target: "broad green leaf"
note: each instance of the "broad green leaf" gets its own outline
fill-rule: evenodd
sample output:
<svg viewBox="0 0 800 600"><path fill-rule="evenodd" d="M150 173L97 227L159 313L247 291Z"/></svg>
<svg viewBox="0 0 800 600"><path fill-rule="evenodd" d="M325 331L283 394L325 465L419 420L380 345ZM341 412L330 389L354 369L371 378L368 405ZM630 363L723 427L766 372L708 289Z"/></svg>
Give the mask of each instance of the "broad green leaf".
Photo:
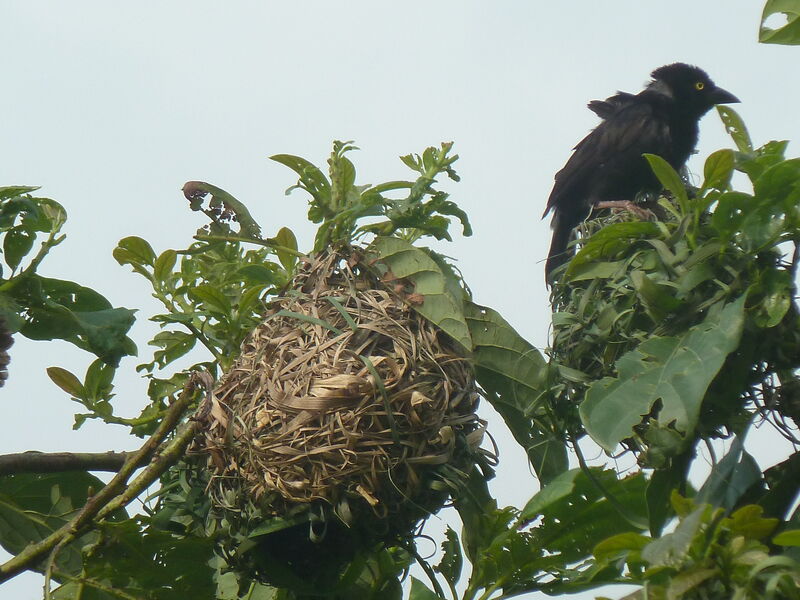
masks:
<svg viewBox="0 0 800 600"><path fill-rule="evenodd" d="M771 535L780 522L777 518L763 518L763 508L757 505L749 504L740 508L731 514L723 523L730 531L733 536L741 536L752 539L759 540L765 539Z"/></svg>
<svg viewBox="0 0 800 600"><path fill-rule="evenodd" d="M612 452L619 443L633 434L633 427L640 423L643 415L650 413L655 402L660 399L662 406L656 419L665 426L671 424L688 438L694 431L705 392L727 357L738 345L744 321L745 295L682 334L674 337L652 337L616 361L617 378L606 377L592 385L579 409L580 417L589 435L608 452Z"/></svg>
<svg viewBox="0 0 800 600"><path fill-rule="evenodd" d="M800 0L767 0L762 13L759 35L759 42L766 43L793 45L800 45ZM765 24L769 18L779 13L784 16L786 21L783 25L777 28L765 26Z"/></svg>
<svg viewBox="0 0 800 600"><path fill-rule="evenodd" d="M296 251L298 247L295 235L292 230L286 227L282 227L277 233L273 239L280 246ZM296 255L281 249L277 247L276 253L280 262L289 273L293 272L297 259Z"/></svg>
<svg viewBox="0 0 800 600"><path fill-rule="evenodd" d="M628 249L636 239L654 237L658 236L660 232L656 223L650 222L623 222L609 225L601 229L587 240L575 257L569 262L565 276L570 281L573 274L582 275L584 265L590 265L598 261L614 258L620 253Z"/></svg>
<svg viewBox="0 0 800 600"><path fill-rule="evenodd" d="M789 142L784 140L782 141L770 141L754 151L753 153L736 153L735 157L736 161L736 169L746 173L752 182L755 182L767 169L780 163L785 160L785 152Z"/></svg>
<svg viewBox="0 0 800 600"><path fill-rule="evenodd" d="M170 278L177 260L177 254L175 250L168 249L163 252L156 260L154 264L154 276L157 281L163 282Z"/></svg>
<svg viewBox="0 0 800 600"><path fill-rule="evenodd" d="M762 476L761 470L753 457L744 450L745 434L738 434L728 452L718 463L713 466L710 474L694 499L699 504L708 504L728 510L734 508L742 496L752 485L760 480Z"/></svg>
<svg viewBox="0 0 800 600"><path fill-rule="evenodd" d="M702 185L702 190L716 189L725 191L729 186L734 168L734 154L732 150L728 149L721 149L711 154L706 161L704 165L704 181Z"/></svg>
<svg viewBox="0 0 800 600"><path fill-rule="evenodd" d="M729 106L723 105L717 105L716 108L719 115L725 126L726 130L731 137L740 152L749 153L753 153L753 145L746 127L743 121L737 112Z"/></svg>
<svg viewBox="0 0 800 600"><path fill-rule="evenodd" d="M128 264L135 265L144 265L153 266L156 258L155 252L147 241L137 236L129 236L121 240L113 252L114 257L120 265Z"/></svg>
<svg viewBox="0 0 800 600"><path fill-rule="evenodd" d="M791 307L794 290L791 272L784 270L773 270L764 271L757 288L751 292L752 296L760 297L760 302L752 309L754 322L759 326L765 328L774 327L782 321Z"/></svg>
<svg viewBox="0 0 800 600"><path fill-rule="evenodd" d="M3 251L5 262L14 271L19 265L24 257L30 252L36 237L33 232L17 227L6 232L3 241Z"/></svg>
<svg viewBox="0 0 800 600"><path fill-rule="evenodd" d="M26 337L36 340L63 339L95 354L109 364L116 365L122 356L136 353L135 345L126 335L134 321L134 310L120 308L112 308L108 300L95 291L70 281L45 278L35 275L28 275L13 288L16 302L26 308L25 323L19 331Z"/></svg>
<svg viewBox="0 0 800 600"><path fill-rule="evenodd" d="M78 378L74 374L67 370L59 367L48 367L46 371L51 380L60 388L68 394L79 399L86 399L86 391Z"/></svg>
<svg viewBox="0 0 800 600"><path fill-rule="evenodd" d="M538 405L543 401L546 388L545 376L547 365L540 352L522 337L494 310L467 301L465 305L465 313L473 343L473 358L478 382L487 393L486 397L503 418L515 439L526 451L542 486L567 469L568 464L565 443L559 438L539 429L529 416L535 413Z"/></svg>
<svg viewBox="0 0 800 600"><path fill-rule="evenodd" d="M682 303L675 296L675 289L670 286L660 284L653 281L644 271L639 270L630 271L630 279L639 298L654 322L659 323L671 315L677 312Z"/></svg>
<svg viewBox="0 0 800 600"><path fill-rule="evenodd" d="M610 537L621 533L642 531L646 527L645 478L641 473L619 479L614 471L594 467L589 469L589 474L577 468L561 474L530 499L521 512L519 521L523 523L539 519L531 531L536 535L531 544L539 541L548 552L560 552L564 563L580 560L592 553L597 544ZM606 495L614 497L611 502Z"/></svg>
<svg viewBox="0 0 800 600"><path fill-rule="evenodd" d="M701 526L709 517L711 510L708 506L700 506L687 516L681 519L674 532L666 534L648 544L642 551L642 557L654 566L669 566L673 564L679 564L684 560L689 548L694 540L696 534L701 531Z"/></svg>
<svg viewBox="0 0 800 600"><path fill-rule="evenodd" d="M0 200L12 198L38 190L41 186L2 186L0 189Z"/></svg>
<svg viewBox="0 0 800 600"><path fill-rule="evenodd" d="M84 387L86 391L86 396L89 401L96 401L107 398L112 388L112 383L116 369L99 359L92 362L87 371L84 382Z"/></svg>
<svg viewBox="0 0 800 600"><path fill-rule="evenodd" d="M720 576L720 570L717 568L702 568L695 566L695 567L682 571L670 579L667 591L667 598L689 598L687 593L711 578Z"/></svg>
<svg viewBox="0 0 800 600"><path fill-rule="evenodd" d="M86 502L89 497L105 485L100 479L86 472L73 471L63 473L41 474L19 474L0 477L0 545L11 554L18 554L30 543L37 543L67 523ZM70 574L77 575L81 570L81 546L97 539L97 534L89 534L62 549L56 560L58 568ZM118 511L112 518L124 518L124 511ZM33 567L41 572L42 565Z"/></svg>
<svg viewBox="0 0 800 600"><path fill-rule="evenodd" d="M622 554L630 552L640 552L646 545L652 541L652 538L633 532L627 532L612 536L602 541L594 547L593 554L597 560L604 560L618 557Z"/></svg>
<svg viewBox="0 0 800 600"><path fill-rule="evenodd" d="M189 296L194 299L202 303L207 310L220 313L224 315L229 315L232 308L229 300L219 289L209 284L201 284L189 290Z"/></svg>
<svg viewBox="0 0 800 600"><path fill-rule="evenodd" d="M329 205L331 192L330 187L330 183L321 170L307 160L300 157L286 154L277 154L269 158L288 167L297 173L300 178L300 183L301 187L310 193L316 201L324 206Z"/></svg>
<svg viewBox="0 0 800 600"><path fill-rule="evenodd" d="M162 368L167 365L188 353L194 346L196 342L196 338L192 335L187 333L175 331L164 331L159 333L150 341L150 345L162 348L154 353L154 361Z"/></svg>
<svg viewBox="0 0 800 600"><path fill-rule="evenodd" d="M800 546L800 529L789 530L783 531L775 536L771 541L775 544L783 546Z"/></svg>
<svg viewBox="0 0 800 600"><path fill-rule="evenodd" d="M412 576L411 579L411 584L409 600L445 600L432 591L423 583L418 579Z"/></svg>
<svg viewBox="0 0 800 600"><path fill-rule="evenodd" d="M153 597L162 600L184 600L188 598L214 598L215 585L213 580L214 570L209 564L214 556L212 539L198 536L180 536L151 527L142 527L143 518L137 518L103 525L101 530L103 542L84 558L83 575L105 582L135 598Z"/></svg>
<svg viewBox="0 0 800 600"><path fill-rule="evenodd" d="M377 237L367 249L367 257L371 264L383 266L382 278L387 285L401 287L404 283L411 289L402 289L398 292L417 312L443 330L468 353L472 347L472 342L464 314L464 304L463 295L455 298L446 275L428 253L406 241L395 237Z"/></svg>
<svg viewBox="0 0 800 600"><path fill-rule="evenodd" d="M688 202L688 198L685 184L681 177L669 163L661 157L653 154L643 154L654 173L663 187L671 193L681 207L685 207Z"/></svg>
<svg viewBox="0 0 800 600"><path fill-rule="evenodd" d="M691 460L691 456L685 453L676 457L671 457L668 467L655 470L648 482L646 496L650 534L655 538L660 536L667 519L673 515L672 505L670 499L673 491L679 489L684 485Z"/></svg>
<svg viewBox="0 0 800 600"><path fill-rule="evenodd" d="M280 281L281 278L274 268L270 268L265 265L254 265L245 265L239 269L239 273L250 282L261 284L275 284Z"/></svg>

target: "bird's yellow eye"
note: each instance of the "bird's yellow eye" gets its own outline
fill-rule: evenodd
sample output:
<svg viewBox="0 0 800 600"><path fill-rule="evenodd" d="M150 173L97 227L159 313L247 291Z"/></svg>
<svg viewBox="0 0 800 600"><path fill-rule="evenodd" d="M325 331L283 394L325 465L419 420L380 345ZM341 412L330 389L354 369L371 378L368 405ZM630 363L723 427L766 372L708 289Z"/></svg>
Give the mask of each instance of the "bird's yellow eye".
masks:
<svg viewBox="0 0 800 600"><path fill-rule="evenodd" d="M704 82L700 81L695 83L695 89L699 91L704 89L705 85Z"/></svg>

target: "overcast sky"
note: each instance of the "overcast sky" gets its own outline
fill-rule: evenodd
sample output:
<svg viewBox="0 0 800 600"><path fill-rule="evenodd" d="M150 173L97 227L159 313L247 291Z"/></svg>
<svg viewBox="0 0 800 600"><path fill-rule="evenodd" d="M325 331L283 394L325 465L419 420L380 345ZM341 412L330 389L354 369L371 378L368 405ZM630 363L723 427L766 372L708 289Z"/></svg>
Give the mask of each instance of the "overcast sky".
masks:
<svg viewBox="0 0 800 600"><path fill-rule="evenodd" d="M800 49L756 44L761 2L728 1L490 2L469 1L215 2L13 2L1 1L0 185L42 185L42 195L61 201L69 213L66 241L42 264L41 274L74 280L103 292L115 305L141 309L132 333L143 360L149 356L146 342L156 330L146 319L158 309L143 279L116 264L110 254L120 237L145 236L157 250L185 247L204 218L190 211L179 190L186 180L201 179L222 187L246 203L269 236L289 225L308 249L313 235L302 194L285 197L283 191L297 179L291 171L266 159L274 153L295 153L323 166L333 139L354 140L362 150L350 156L358 170L358 183L375 183L412 175L396 157L445 141L454 141L462 183L444 186L469 214L476 234L437 248L456 259L478 302L494 307L540 349L547 345L549 312L542 265L549 240L549 226L540 217L556 173L574 145L598 122L585 103L621 90L638 92L654 68L677 60L697 64L743 101L737 106L758 145L771 139L800 140L798 60ZM76 433L70 429L76 406L44 376L44 367L58 365L82 374L92 358L66 344L17 340L11 352L10 379L1 394L4 418L0 452L129 449L138 445L123 429L89 423ZM501 466L493 488L501 503L521 506L537 489L520 450L510 441L498 419L491 418L490 429L501 445ZM132 417L147 402L143 384L131 372L140 359L125 359L117 379L117 412ZM703 156L730 143L714 111L702 121L699 156L689 162L700 173ZM41 596L41 577L26 574L2 586L0 598L32 600ZM754 450L762 466L776 462L785 450L765 427Z"/></svg>

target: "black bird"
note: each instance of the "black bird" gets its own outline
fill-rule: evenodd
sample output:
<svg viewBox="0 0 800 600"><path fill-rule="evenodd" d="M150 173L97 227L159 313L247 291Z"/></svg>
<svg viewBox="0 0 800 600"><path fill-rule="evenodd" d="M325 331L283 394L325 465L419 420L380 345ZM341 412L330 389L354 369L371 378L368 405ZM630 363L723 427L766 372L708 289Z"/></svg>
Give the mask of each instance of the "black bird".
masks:
<svg viewBox="0 0 800 600"><path fill-rule="evenodd" d="M587 106L603 120L591 133L575 146L574 151L564 167L555 175L555 182L543 217L552 211L554 215L552 222L553 236L545 268L546 279L550 281L551 271L571 258L567 248L572 230L589 215L592 209L629 206L639 193L661 190L660 185L642 154L648 153L662 156L675 170L680 170L697 145L700 119L713 105L740 102L733 94L716 86L702 69L682 63L675 63L658 68L651 73L652 81L638 94L619 92L605 100L594 100Z"/></svg>

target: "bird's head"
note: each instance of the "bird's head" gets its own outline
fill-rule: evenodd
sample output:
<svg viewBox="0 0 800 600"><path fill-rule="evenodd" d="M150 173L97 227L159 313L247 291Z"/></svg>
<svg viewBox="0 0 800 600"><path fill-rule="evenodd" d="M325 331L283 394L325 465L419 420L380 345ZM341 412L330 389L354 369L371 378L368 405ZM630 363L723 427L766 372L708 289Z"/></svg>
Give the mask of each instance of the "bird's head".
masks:
<svg viewBox="0 0 800 600"><path fill-rule="evenodd" d="M706 113L709 109L718 104L739 103L738 98L729 92L715 85L706 72L697 67L682 63L673 63L654 70L651 74L653 81L647 88L662 94L668 96L681 111L699 117Z"/></svg>

